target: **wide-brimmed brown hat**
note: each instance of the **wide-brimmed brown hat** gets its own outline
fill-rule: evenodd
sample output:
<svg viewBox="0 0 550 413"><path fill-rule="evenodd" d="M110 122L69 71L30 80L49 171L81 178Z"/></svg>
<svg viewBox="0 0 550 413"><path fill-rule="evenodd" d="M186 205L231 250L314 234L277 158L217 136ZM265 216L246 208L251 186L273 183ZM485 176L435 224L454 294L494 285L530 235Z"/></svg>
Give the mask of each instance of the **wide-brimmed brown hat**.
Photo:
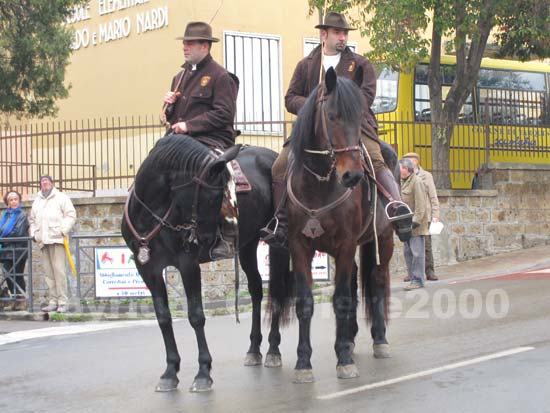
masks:
<svg viewBox="0 0 550 413"><path fill-rule="evenodd" d="M325 17L323 24L320 24L314 27L318 29L323 29L334 28L348 30L357 30L349 26L345 18L342 14L334 12L328 12Z"/></svg>
<svg viewBox="0 0 550 413"><path fill-rule="evenodd" d="M187 24L187 25L183 36L176 37L177 40L181 40L188 41L197 40L213 42L219 42L219 38L212 37L212 29L210 25L204 22L191 22Z"/></svg>

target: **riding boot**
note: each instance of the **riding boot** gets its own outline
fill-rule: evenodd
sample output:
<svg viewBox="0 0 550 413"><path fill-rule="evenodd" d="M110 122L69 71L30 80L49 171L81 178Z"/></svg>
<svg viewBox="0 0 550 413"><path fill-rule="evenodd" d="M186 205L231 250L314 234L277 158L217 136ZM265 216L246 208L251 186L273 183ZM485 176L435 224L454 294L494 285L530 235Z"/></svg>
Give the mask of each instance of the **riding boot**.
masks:
<svg viewBox="0 0 550 413"><path fill-rule="evenodd" d="M216 243L209 253L210 260L214 261L231 258L235 256L238 243L238 213L235 207L236 203L229 198L233 197L226 191L222 202L221 215L222 220L218 232Z"/></svg>
<svg viewBox="0 0 550 413"><path fill-rule="evenodd" d="M286 181L273 181L272 186L273 202L275 210L275 215L264 228L260 229L260 235L262 240L273 247L282 248L287 248L288 244L287 234L288 232L288 216L286 204Z"/></svg>
<svg viewBox="0 0 550 413"><path fill-rule="evenodd" d="M400 191L394 176L389 169L385 168L377 171L376 178L383 188L388 192L392 199L388 199L388 203L386 209L388 217L394 228L399 238L402 242L406 242L412 236L412 216L413 214L408 205L403 202L401 198Z"/></svg>

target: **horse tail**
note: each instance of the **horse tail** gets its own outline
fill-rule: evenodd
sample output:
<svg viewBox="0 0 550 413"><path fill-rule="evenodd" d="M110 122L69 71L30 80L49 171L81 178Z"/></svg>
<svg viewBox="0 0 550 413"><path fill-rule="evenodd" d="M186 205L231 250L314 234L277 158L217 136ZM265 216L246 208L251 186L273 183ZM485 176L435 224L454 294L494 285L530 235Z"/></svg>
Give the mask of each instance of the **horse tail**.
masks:
<svg viewBox="0 0 550 413"><path fill-rule="evenodd" d="M288 250L283 248L276 248L269 246L270 275L269 284L269 293L266 316L268 320L277 317L282 326L289 324L293 317L292 310L296 295L295 288L295 282L293 273L290 269L290 254Z"/></svg>
<svg viewBox="0 0 550 413"><path fill-rule="evenodd" d="M385 320L388 320L390 293L390 284L389 261L391 258L393 250L393 239L391 239L392 245L387 247L389 250L389 257L386 256L388 251L384 251L385 248L381 248L380 255L380 265L376 265L376 246L374 240L363 244L360 248L360 274L362 291L362 295L367 323L371 323L373 315L373 306L377 305L381 287L383 290L384 306L383 311Z"/></svg>

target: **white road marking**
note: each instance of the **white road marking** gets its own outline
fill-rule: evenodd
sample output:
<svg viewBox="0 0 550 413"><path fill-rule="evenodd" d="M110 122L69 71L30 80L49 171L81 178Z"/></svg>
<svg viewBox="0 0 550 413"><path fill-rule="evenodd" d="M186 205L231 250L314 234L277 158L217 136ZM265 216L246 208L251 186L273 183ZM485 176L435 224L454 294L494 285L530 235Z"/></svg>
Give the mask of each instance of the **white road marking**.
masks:
<svg viewBox="0 0 550 413"><path fill-rule="evenodd" d="M435 368L399 377L346 390L325 395L316 398L320 400L330 400L345 396L346 396L372 389L391 385L405 381L420 378L447 371L463 367L520 353L534 349L534 347L520 347L480 357Z"/></svg>
<svg viewBox="0 0 550 413"><path fill-rule="evenodd" d="M545 273L550 273L550 268L546 268L542 269L533 271L529 271L527 272L528 274Z"/></svg>
<svg viewBox="0 0 550 413"><path fill-rule="evenodd" d="M72 335L119 328L123 328L141 326L149 326L158 324L156 320L141 320L137 321L106 322L89 324L76 324L64 326L52 327L21 331L8 333L0 336L0 346L6 344L18 342L26 340L63 335Z"/></svg>

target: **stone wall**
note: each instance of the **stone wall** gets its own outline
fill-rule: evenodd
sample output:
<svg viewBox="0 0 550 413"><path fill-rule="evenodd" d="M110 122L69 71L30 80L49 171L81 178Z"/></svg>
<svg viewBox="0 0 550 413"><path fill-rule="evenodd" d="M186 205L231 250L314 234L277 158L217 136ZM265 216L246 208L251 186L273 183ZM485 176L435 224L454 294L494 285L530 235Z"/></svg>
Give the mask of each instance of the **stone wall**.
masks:
<svg viewBox="0 0 550 413"><path fill-rule="evenodd" d="M438 190L441 207L441 219L445 226L442 234L432 237L436 266L445 265L491 255L550 243L550 165L504 164L489 164L480 171L476 184L483 189L471 190ZM98 237L80 241L84 245L123 245L122 238L113 237L99 238L106 235L119 233L125 197L101 197L97 198L74 198L73 202L77 210L78 219L72 234L83 235L87 234ZM206 299L228 298L234 294L235 264L232 259L202 265L204 288ZM33 246L33 265L35 298L40 299L45 289L39 251ZM392 274L398 275L404 272L402 244L396 237L396 248L392 262ZM169 280L174 286L172 294L178 291L182 294L181 282L177 273L169 273ZM82 276L82 291L88 289L94 280L92 276ZM27 201L23 205L27 212L31 203ZM240 274L244 280L244 273L241 269ZM85 268L83 257L82 264Z"/></svg>
<svg viewBox="0 0 550 413"><path fill-rule="evenodd" d="M550 165L516 164L491 163L483 167L478 174L476 182L479 189L473 190L439 190L438 194L441 206L441 221L446 225L441 235L432 237L436 265L445 265L496 254L550 243ZM397 240L392 269L397 273L403 272L402 244Z"/></svg>

